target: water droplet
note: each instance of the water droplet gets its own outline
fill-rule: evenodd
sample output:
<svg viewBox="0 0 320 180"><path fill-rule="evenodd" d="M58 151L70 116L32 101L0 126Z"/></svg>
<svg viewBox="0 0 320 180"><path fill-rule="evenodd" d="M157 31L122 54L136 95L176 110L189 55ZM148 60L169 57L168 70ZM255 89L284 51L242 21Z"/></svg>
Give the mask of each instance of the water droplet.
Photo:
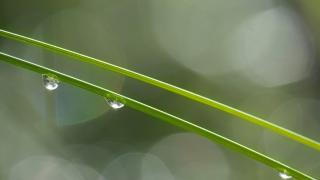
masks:
<svg viewBox="0 0 320 180"><path fill-rule="evenodd" d="M289 175L284 172L279 172L279 175L281 179L286 179L284 180L288 179L292 179L292 176Z"/></svg>
<svg viewBox="0 0 320 180"><path fill-rule="evenodd" d="M108 105L112 108L116 110L116 109L120 109L120 108L124 107L124 104L120 102L109 98L105 98L106 101Z"/></svg>
<svg viewBox="0 0 320 180"><path fill-rule="evenodd" d="M55 75L48 74L44 74L42 75L43 83L43 84L47 90L52 91L58 88L59 84L59 82Z"/></svg>

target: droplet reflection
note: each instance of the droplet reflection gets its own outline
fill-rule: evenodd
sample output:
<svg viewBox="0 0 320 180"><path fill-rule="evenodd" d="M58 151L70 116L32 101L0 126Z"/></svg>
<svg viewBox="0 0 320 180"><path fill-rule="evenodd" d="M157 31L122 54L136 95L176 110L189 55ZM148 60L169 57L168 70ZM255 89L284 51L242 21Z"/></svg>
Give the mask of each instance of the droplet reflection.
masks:
<svg viewBox="0 0 320 180"><path fill-rule="evenodd" d="M58 88L59 84L59 82L55 76L53 75L48 74L44 74L42 75L43 83L43 84L47 90L52 91Z"/></svg>
<svg viewBox="0 0 320 180"><path fill-rule="evenodd" d="M109 98L105 98L106 101L108 105L112 108L116 110L116 109L120 109L120 108L124 107L124 104L120 102Z"/></svg>

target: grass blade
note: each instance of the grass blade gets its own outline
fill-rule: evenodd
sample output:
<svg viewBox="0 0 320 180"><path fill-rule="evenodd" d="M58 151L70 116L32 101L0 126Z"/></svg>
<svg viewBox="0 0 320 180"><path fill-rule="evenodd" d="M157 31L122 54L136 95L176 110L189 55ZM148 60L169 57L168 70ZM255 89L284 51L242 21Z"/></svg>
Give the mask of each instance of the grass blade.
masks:
<svg viewBox="0 0 320 180"><path fill-rule="evenodd" d="M104 97L108 96L112 96L119 99L124 102L126 106L145 113L151 116L155 117L175 126L179 127L185 130L195 133L204 137L219 144L223 145L228 148L232 149L242 154L258 161L281 172L286 171L289 175L294 177L298 179L304 179L308 180L314 178L286 165L267 156L242 145L220 135L175 116L130 98L111 91L106 89L87 82L73 77L59 72L24 60L16 57L5 54L0 52L0 60L41 74L45 74L49 73L54 75L61 81L75 86L91 92Z"/></svg>
<svg viewBox="0 0 320 180"><path fill-rule="evenodd" d="M153 85L188 98L198 102L212 107L233 115L240 118L248 121L252 123L270 130L276 133L284 136L295 141L310 147L316 150L320 151L320 143L314 140L272 123L267 121L263 119L242 111L232 107L219 102L200 95L164 82L158 80L147 76L103 61L95 58L91 57L69 50L37 40L20 35L0 29L0 36L1 36L39 47L74 58L83 62L89 63L105 69L113 71L124 75Z"/></svg>

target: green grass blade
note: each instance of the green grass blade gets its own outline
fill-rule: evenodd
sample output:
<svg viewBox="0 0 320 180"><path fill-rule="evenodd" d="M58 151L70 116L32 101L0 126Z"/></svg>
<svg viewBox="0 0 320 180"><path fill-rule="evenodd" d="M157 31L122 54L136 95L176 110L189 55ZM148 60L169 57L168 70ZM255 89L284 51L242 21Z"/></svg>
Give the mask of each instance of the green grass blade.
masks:
<svg viewBox="0 0 320 180"><path fill-rule="evenodd" d="M127 106L134 109L145 113L151 116L155 117L175 126L179 127L185 130L195 133L215 142L225 146L260 162L281 172L285 171L288 174L298 179L314 179L314 178L286 165L267 156L242 145L220 135L175 116L130 98L111 91L87 82L59 72L24 60L16 57L5 54L0 52L0 60L41 74L53 74L61 81L75 86L91 92L104 97L113 97L119 99Z"/></svg>
<svg viewBox="0 0 320 180"><path fill-rule="evenodd" d="M91 57L69 50L37 40L13 33L0 29L0 36L1 36L39 47L74 58L83 62L89 63L105 69L113 71L124 75L153 85L164 89L188 98L198 102L212 107L228 113L270 130L298 142L320 151L320 143L314 140L272 123L265 120L237 109L216 101L200 95L164 82L158 80L147 76L103 61L95 58Z"/></svg>

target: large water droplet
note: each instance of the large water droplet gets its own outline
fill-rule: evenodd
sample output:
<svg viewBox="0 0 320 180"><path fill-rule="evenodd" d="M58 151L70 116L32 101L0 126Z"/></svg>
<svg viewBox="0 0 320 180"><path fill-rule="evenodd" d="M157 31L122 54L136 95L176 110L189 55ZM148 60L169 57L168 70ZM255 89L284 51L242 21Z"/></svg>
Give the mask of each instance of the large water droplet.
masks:
<svg viewBox="0 0 320 180"><path fill-rule="evenodd" d="M109 106L114 109L119 109L125 106L124 105L124 104L120 102L109 98L105 98L106 101Z"/></svg>
<svg viewBox="0 0 320 180"><path fill-rule="evenodd" d="M279 172L279 175L281 179L286 179L284 180L288 179L292 179L292 176L289 175L284 172Z"/></svg>
<svg viewBox="0 0 320 180"><path fill-rule="evenodd" d="M43 80L43 84L47 90L52 91L58 88L59 84L59 80L57 79L55 75L47 74L43 74L42 76Z"/></svg>

